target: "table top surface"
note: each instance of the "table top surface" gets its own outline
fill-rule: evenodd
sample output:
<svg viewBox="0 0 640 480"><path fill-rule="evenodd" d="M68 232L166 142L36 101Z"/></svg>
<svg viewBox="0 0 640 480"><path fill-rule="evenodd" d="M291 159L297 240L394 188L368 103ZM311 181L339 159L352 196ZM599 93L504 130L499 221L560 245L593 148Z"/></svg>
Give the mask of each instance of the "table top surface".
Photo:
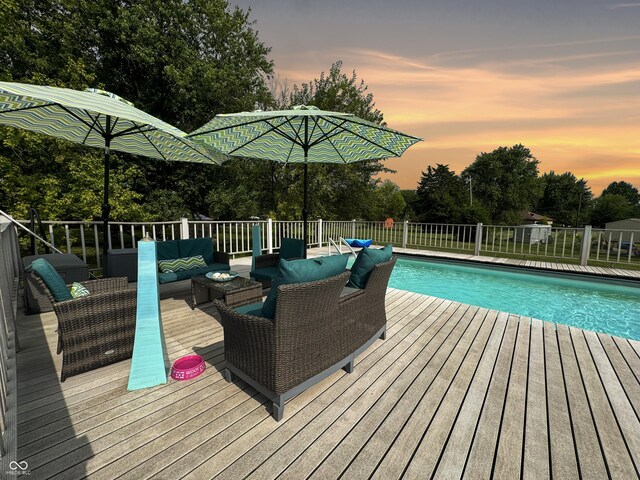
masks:
<svg viewBox="0 0 640 480"><path fill-rule="evenodd" d="M239 276L231 280L223 282L215 281L204 276L196 276L192 278L192 282L197 282L210 288L225 292L229 292L234 290L257 286L261 287L261 283Z"/></svg>

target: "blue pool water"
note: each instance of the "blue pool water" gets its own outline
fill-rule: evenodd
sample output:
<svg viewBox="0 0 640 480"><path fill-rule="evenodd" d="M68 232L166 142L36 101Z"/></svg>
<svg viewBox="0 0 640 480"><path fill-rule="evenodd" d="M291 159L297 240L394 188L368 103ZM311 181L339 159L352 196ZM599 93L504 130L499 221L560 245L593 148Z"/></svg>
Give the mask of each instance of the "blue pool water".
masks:
<svg viewBox="0 0 640 480"><path fill-rule="evenodd" d="M478 306L536 318L618 336L640 340L640 287L569 278L565 275L546 275L522 273L510 270L417 260L399 259L388 284L392 287Z"/></svg>

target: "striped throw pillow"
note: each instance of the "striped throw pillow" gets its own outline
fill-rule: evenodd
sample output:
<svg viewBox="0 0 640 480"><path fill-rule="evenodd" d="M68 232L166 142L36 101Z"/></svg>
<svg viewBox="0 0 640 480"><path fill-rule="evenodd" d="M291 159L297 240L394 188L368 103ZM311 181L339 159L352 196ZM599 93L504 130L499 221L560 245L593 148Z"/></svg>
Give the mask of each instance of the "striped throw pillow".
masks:
<svg viewBox="0 0 640 480"><path fill-rule="evenodd" d="M87 296L90 294L89 290L84 286L81 283L75 282L71 285L70 292L72 298L77 298Z"/></svg>
<svg viewBox="0 0 640 480"><path fill-rule="evenodd" d="M202 255L197 255L197 256L166 260L161 260L158 262L161 273L173 273L181 271L204 267L208 266L207 265Z"/></svg>

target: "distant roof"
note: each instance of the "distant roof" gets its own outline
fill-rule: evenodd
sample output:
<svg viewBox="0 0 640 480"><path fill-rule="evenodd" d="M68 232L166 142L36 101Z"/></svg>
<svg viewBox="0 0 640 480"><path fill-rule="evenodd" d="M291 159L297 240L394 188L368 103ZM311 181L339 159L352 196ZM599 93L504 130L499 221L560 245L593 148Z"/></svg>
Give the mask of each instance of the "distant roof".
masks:
<svg viewBox="0 0 640 480"><path fill-rule="evenodd" d="M630 222L640 223L640 218L629 218L627 219L623 219L615 221L609 222L607 222L607 224L611 224L621 222L627 222L632 221Z"/></svg>
<svg viewBox="0 0 640 480"><path fill-rule="evenodd" d="M550 217L542 215L532 212L523 211L522 214L522 218L523 220L527 220L538 221L545 220L553 221L554 219Z"/></svg>

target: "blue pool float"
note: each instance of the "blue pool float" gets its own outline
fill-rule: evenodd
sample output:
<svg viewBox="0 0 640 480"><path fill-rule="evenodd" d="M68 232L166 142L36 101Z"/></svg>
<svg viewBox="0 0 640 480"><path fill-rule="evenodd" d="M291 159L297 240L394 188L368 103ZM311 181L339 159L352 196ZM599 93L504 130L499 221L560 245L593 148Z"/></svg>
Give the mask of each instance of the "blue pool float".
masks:
<svg viewBox="0 0 640 480"><path fill-rule="evenodd" d="M372 239L356 239L346 238L345 241L352 247L359 248L370 247L372 243Z"/></svg>

